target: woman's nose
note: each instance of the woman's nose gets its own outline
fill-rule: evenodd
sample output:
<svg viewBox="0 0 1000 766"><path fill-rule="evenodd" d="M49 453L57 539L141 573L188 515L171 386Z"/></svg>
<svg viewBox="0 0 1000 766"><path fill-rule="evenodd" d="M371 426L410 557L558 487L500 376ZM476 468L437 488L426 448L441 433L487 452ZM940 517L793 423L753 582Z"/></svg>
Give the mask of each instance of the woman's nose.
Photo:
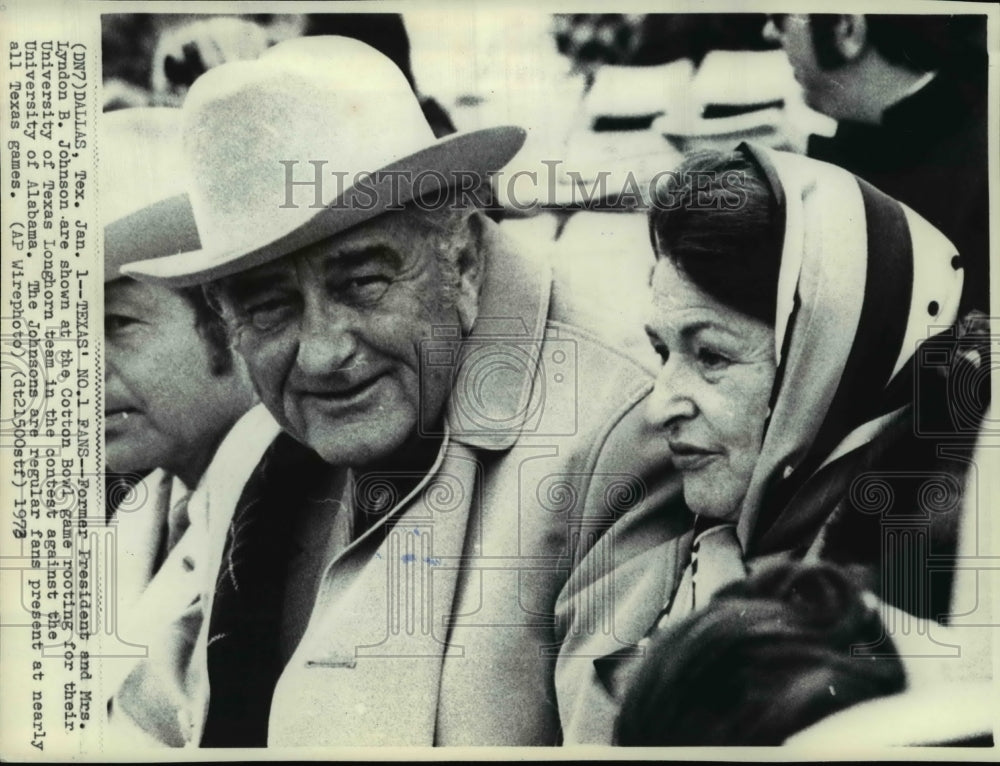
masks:
<svg viewBox="0 0 1000 766"><path fill-rule="evenodd" d="M697 413L697 407L685 381L685 373L668 363L661 370L656 380L653 390L647 400L646 420L655 428L668 428L681 421L692 419Z"/></svg>

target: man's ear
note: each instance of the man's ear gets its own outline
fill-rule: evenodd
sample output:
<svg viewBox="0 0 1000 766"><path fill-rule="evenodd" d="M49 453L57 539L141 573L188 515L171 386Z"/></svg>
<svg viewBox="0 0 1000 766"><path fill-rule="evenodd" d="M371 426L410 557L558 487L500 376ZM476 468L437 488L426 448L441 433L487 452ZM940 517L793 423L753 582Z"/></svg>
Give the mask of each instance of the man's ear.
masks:
<svg viewBox="0 0 1000 766"><path fill-rule="evenodd" d="M865 15L840 15L834 30L834 45L846 63L855 62L864 52L867 46L867 25Z"/></svg>
<svg viewBox="0 0 1000 766"><path fill-rule="evenodd" d="M478 316L480 291L485 275L485 249L483 245L484 222L482 212L473 209L463 222L463 242L456 261L458 277L456 304L463 333L469 333Z"/></svg>

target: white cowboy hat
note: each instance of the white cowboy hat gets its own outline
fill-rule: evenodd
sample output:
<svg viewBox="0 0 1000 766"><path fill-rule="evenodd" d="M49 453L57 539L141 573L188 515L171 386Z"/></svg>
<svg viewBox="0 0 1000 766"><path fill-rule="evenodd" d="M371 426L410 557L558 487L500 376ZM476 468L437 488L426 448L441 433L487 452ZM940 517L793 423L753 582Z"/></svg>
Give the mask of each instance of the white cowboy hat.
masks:
<svg viewBox="0 0 1000 766"><path fill-rule="evenodd" d="M132 262L185 252L200 246L192 211L184 191L185 180L179 169L181 155L180 134L181 119L180 110L169 108L131 108L111 112L101 116L99 134L100 170L99 204L104 228L104 282L120 278L119 268Z"/></svg>
<svg viewBox="0 0 1000 766"><path fill-rule="evenodd" d="M183 146L191 201L203 249L129 265L125 272L145 281L172 286L189 286L227 276L271 261L336 234L415 199L447 188L474 174L482 182L510 161L523 144L525 132L517 127L499 127L436 139L405 76L390 59L364 43L345 37L305 37L276 45L255 61L239 61L213 68L194 82L183 108Z"/></svg>

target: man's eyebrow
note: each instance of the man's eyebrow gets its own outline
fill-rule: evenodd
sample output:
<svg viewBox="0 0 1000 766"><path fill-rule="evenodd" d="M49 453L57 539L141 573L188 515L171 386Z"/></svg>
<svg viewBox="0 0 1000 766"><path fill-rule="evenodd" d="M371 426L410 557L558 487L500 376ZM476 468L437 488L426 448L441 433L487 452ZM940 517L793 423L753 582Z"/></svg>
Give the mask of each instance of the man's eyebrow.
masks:
<svg viewBox="0 0 1000 766"><path fill-rule="evenodd" d="M288 279L286 269L273 268L235 275L223 281L222 287L238 299L243 298L271 287L279 286Z"/></svg>
<svg viewBox="0 0 1000 766"><path fill-rule="evenodd" d="M104 287L105 296L105 300L114 297L130 297L141 290L141 284L135 280L128 277L119 277L106 283Z"/></svg>
<svg viewBox="0 0 1000 766"><path fill-rule="evenodd" d="M337 252L324 259L323 266L324 272L333 269L349 268L366 264L373 261L398 269L402 263L402 259L399 253L392 248L381 244L373 244L358 247L354 249L345 249Z"/></svg>
<svg viewBox="0 0 1000 766"><path fill-rule="evenodd" d="M142 304L145 297L140 283L133 279L126 277L122 277L109 282L105 286L105 307L131 307L137 304Z"/></svg>

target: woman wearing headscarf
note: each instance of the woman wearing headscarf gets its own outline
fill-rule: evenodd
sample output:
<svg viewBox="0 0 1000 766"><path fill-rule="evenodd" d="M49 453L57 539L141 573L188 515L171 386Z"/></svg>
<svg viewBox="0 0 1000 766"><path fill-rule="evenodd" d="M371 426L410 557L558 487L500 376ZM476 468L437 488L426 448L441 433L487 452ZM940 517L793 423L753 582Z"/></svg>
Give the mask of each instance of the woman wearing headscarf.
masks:
<svg viewBox="0 0 1000 766"><path fill-rule="evenodd" d="M652 306L646 333L664 363L649 401L648 419L674 457L693 522L683 531L674 511L651 508L627 516L608 532L604 561L585 561L562 594L560 618L571 637L557 665L557 686L566 742L609 742L623 701L637 685L650 683L657 670L642 659L661 636L700 611L719 593L768 600L791 612L778 621L790 626L809 609L795 596L799 574L788 562L824 560L857 567L825 569L820 580L840 611L857 617L834 631L848 646L868 641L874 654L894 655L891 639L870 635L874 624L861 596L867 591L907 613L927 618L935 607L928 587L907 588L918 575L927 585L926 556L952 548L964 463L955 460L942 470L931 440L913 436L918 427L953 428L957 415L944 408L946 389L918 353L921 342L955 324L963 279L961 259L950 242L918 215L846 171L821 162L743 144L732 155L697 155L659 184L650 217L651 238L657 261L651 278ZM856 683L853 701L899 688L898 667L884 672L884 683ZM790 641L824 635L806 620ZM786 567L780 574L734 586L770 566ZM743 631L748 610L743 604L726 624ZM690 645L691 652L712 645L708 640ZM739 732L718 744L739 742Z"/></svg>

